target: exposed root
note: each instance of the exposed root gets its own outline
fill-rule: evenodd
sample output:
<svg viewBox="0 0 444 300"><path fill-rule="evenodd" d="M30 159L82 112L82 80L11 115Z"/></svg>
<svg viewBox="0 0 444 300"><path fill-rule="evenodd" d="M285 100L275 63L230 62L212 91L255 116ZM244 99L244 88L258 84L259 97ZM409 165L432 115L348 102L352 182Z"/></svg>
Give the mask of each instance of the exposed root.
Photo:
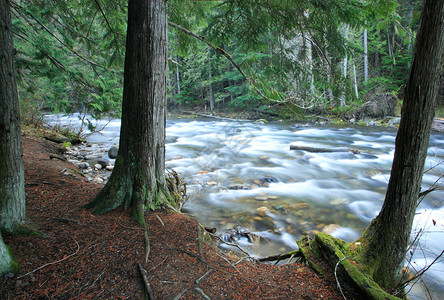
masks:
<svg viewBox="0 0 444 300"><path fill-rule="evenodd" d="M173 206L179 211L180 211L183 206L188 200L189 198L187 194L186 184L180 177L176 171L172 170L167 170L167 173L165 177L166 179L168 189L170 193L174 200Z"/></svg>
<svg viewBox="0 0 444 300"><path fill-rule="evenodd" d="M153 291L151 285L148 280L147 272L142 266L139 262L138 264L138 268L143 280L147 299L150 300L154 299L154 296Z"/></svg>

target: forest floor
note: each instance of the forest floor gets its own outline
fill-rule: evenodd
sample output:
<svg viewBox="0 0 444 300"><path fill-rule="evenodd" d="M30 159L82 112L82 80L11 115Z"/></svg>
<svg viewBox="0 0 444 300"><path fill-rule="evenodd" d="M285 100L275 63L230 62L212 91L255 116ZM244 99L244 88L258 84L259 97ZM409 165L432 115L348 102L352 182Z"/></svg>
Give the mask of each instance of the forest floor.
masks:
<svg viewBox="0 0 444 300"><path fill-rule="evenodd" d="M26 190L26 221L46 236L4 236L5 241L12 251L14 257L20 268L17 273L9 273L0 278L0 299L141 299L145 298L143 281L138 268L139 263L147 272L147 278L152 287L155 299L343 299L339 289L332 269L325 266L326 274L321 276L305 265L298 263L275 265L255 262L222 252L210 240L200 243L198 237L198 222L187 215L168 211L159 211L146 216L151 247L149 258L145 262L144 231L130 218L129 213L120 208L99 217L82 207L93 199L104 185L90 183L73 164L57 159L51 159L50 154L59 154L59 145L25 133L23 140ZM342 281L341 286L347 299L361 298Z"/></svg>

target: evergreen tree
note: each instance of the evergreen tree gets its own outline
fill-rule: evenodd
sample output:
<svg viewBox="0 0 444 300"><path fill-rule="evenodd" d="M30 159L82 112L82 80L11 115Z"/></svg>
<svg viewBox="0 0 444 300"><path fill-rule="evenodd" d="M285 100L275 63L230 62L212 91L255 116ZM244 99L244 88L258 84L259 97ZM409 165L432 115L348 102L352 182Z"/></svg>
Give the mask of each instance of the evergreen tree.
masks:
<svg viewBox="0 0 444 300"><path fill-rule="evenodd" d="M16 228L14 227L23 223L25 215L25 203L24 172L22 156L22 146L20 126L20 115L14 65L14 51L12 33L12 27L10 15L10 4L8 0L0 0L0 230L3 232L12 232ZM11 268L12 259L6 248L0 233L0 275Z"/></svg>
<svg viewBox="0 0 444 300"><path fill-rule="evenodd" d="M118 156L110 179L94 201L86 206L90 208L95 208L94 213L103 213L122 205L126 208L131 207L132 216L141 224L145 224L144 215L144 210L156 208L171 199L165 182L165 151L166 91L167 53L167 21L166 14L167 0L130 0L128 6L128 24L125 63L125 72L120 140Z"/></svg>
<svg viewBox="0 0 444 300"><path fill-rule="evenodd" d="M415 51L403 105L401 122L396 139L393 165L384 203L379 215L375 218L359 240L362 244L359 260L364 263L369 274L384 288L393 289L400 283L401 267L408 244L420 190L425 160L429 143L429 138L437 100L438 84L444 56L444 23L442 17L444 13L444 1L425 0L423 6L420 25L415 45Z"/></svg>

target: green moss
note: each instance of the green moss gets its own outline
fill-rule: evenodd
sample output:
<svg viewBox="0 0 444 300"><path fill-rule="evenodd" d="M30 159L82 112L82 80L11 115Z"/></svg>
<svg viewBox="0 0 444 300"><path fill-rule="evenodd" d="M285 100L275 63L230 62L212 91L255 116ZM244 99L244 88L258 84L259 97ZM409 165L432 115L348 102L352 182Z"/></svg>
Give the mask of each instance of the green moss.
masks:
<svg viewBox="0 0 444 300"><path fill-rule="evenodd" d="M319 233L316 237L315 241L321 245L319 245L323 250L323 252L327 251L328 255L330 256L329 260L332 266L337 264L339 262L345 272L344 276L349 277L349 281L351 281L368 297L372 299L401 299L389 294L380 287L371 277L368 273L359 268L355 260L352 260L360 255L359 251L354 251L353 248L356 245L346 243L333 237L323 233ZM358 250L360 250L362 246L358 243ZM364 269L368 269L366 265ZM347 252L347 255L343 254Z"/></svg>
<svg viewBox="0 0 444 300"><path fill-rule="evenodd" d="M69 142L63 142L62 146L63 145L65 148L69 148L73 145Z"/></svg>
<svg viewBox="0 0 444 300"><path fill-rule="evenodd" d="M312 258L314 254L314 256L320 257L320 253L318 253L316 248L311 247L311 242L309 237L304 237L301 241L297 241L297 243L299 247L299 249L302 254L303 260L308 263L309 266L316 272L321 275L325 275L323 270L320 266L316 264Z"/></svg>

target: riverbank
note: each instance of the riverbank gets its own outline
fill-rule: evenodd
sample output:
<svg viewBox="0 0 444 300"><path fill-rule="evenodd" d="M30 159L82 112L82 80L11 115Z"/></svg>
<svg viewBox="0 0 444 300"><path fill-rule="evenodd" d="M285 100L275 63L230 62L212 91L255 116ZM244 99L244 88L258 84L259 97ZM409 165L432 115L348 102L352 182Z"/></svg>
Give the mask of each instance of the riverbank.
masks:
<svg viewBox="0 0 444 300"><path fill-rule="evenodd" d="M173 111L168 113L168 117L173 119L188 118L203 118L201 117L226 120L250 120L262 122L304 123L323 125L340 125L386 127L398 128L401 118L400 116L388 116L382 119L366 118L357 121L355 118L345 118L340 116L311 114L302 118L292 118L283 120L276 114L266 114L255 111L251 112L229 113L225 113L219 112L215 113L187 111ZM444 118L439 117L435 117L432 127L432 131L437 132L444 132Z"/></svg>
<svg viewBox="0 0 444 300"><path fill-rule="evenodd" d="M91 201L104 185L91 183L76 165L54 157L63 157L59 145L27 133L23 138L27 208L27 221L45 236L5 236L4 240L11 250L20 268L17 274L8 274L0 278L0 299L21 298L39 298L62 299L80 298L111 299L143 299L143 282L138 267L139 263L148 273L147 278L151 284L155 299L201 299L203 293L212 299L303 299L342 299L333 272L326 267L325 277L319 275L305 265L294 263L277 266L253 262L220 252L212 243L203 242L209 238L198 238L198 223L185 215L166 211L152 213L146 217L151 245L150 257L145 261L143 230L130 218L128 212L119 209L101 216L94 216L82 206ZM359 298L341 281L342 290L346 292L347 299Z"/></svg>

